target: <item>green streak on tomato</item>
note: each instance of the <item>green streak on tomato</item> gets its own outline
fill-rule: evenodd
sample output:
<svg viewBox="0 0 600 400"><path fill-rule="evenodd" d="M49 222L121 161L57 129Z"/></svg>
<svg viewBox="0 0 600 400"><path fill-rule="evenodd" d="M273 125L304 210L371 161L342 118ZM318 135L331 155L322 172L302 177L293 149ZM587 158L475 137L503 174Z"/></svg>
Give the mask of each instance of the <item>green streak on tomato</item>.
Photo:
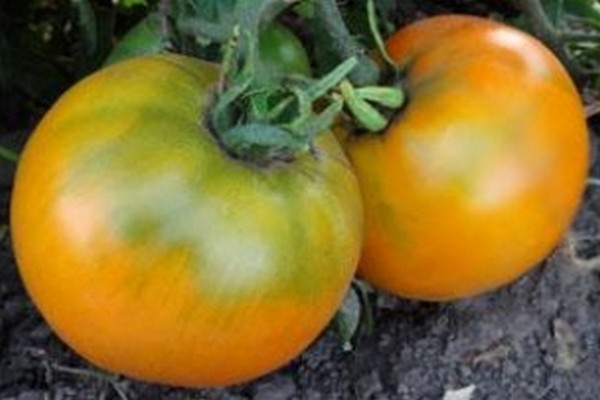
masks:
<svg viewBox="0 0 600 400"><path fill-rule="evenodd" d="M19 268L27 288L37 306L58 335L89 360L112 371L151 381L190 386L225 385L264 375L297 355L322 331L341 302L354 273L360 247L362 212L357 180L332 133L324 133L315 141L312 152L299 155L293 160L261 167L232 158L220 145L204 123L219 74L216 65L180 56L160 55L133 59L101 70L70 89L48 113L29 140L19 165L11 206L11 225Z"/></svg>

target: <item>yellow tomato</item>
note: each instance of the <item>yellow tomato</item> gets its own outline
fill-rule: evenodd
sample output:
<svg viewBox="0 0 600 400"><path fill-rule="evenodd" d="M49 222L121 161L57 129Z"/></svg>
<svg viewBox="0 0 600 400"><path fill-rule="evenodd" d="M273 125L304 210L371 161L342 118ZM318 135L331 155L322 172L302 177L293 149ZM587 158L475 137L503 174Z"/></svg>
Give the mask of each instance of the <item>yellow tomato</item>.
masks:
<svg viewBox="0 0 600 400"><path fill-rule="evenodd" d="M549 50L534 38L512 27L477 17L449 15L430 18L415 23L394 34L387 43L389 54L404 70L408 104L382 133L347 137L342 141L359 177L366 212L366 231L359 275L378 287L402 296L425 300L449 300L481 293L511 282L545 258L557 244L576 212L585 183L588 165L588 139L583 107L577 91L565 70Z"/></svg>
<svg viewBox="0 0 600 400"><path fill-rule="evenodd" d="M11 224L17 261L26 287L47 321L63 340L91 362L110 370L149 381L188 386L226 385L254 378L280 367L308 346L325 327L339 305L355 271L361 243L362 213L358 182L335 138L330 133L319 136L312 151L290 161L258 166L234 158L224 151L204 122L218 77L216 66L176 55L157 55L119 63L90 76L67 92L45 117L28 142L18 168L12 201Z"/></svg>

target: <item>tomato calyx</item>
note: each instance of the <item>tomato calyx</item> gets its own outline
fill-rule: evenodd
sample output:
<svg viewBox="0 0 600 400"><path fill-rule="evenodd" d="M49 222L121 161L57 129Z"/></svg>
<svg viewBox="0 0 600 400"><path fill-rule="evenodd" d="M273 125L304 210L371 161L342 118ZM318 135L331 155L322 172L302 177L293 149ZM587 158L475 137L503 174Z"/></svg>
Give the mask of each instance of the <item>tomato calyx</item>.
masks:
<svg viewBox="0 0 600 400"><path fill-rule="evenodd" d="M260 34L266 20L273 20L274 16L284 9L282 2L274 0L259 0L255 2L238 2L226 21L235 21L232 35L225 43L221 73L213 106L207 113L207 125L229 156L257 165L264 166L276 161L293 161L298 154L310 152L313 140L319 133L327 131L336 121L344 108L351 114L359 128L371 132L382 131L388 124L393 111L402 106L405 97L400 88L393 86L386 87L352 81L352 75L361 69L361 54L348 50L349 57L341 60L340 64L322 78L314 79L302 72L266 73L261 59ZM319 13L327 14L333 10L331 3Z"/></svg>
<svg viewBox="0 0 600 400"><path fill-rule="evenodd" d="M312 141L318 134L327 130L333 123L343 108L343 99L339 97L330 97L326 106L319 112L315 111L315 104L320 101L355 67L357 62L355 58L348 59L325 76L318 80L300 76L286 76L276 83L266 83L256 77L257 53L256 44L250 40L245 42L248 48L240 67L236 54L240 51L239 47L241 31L240 27L231 42L224 60L221 81L218 88L217 99L210 113L211 117L209 122L214 134L229 154L234 157L260 165L267 165L275 161L292 161L298 154L310 151Z"/></svg>
<svg viewBox="0 0 600 400"><path fill-rule="evenodd" d="M354 129L355 133L359 134L363 132L383 132L399 109L405 105L405 94L401 86L401 71L398 65L392 60L385 47L384 41L378 28L377 12L374 0L367 0L366 5L370 31L383 62L380 66L378 86L366 86L355 89L350 85L344 85L340 88L345 99L349 112L360 129Z"/></svg>
<svg viewBox="0 0 600 400"><path fill-rule="evenodd" d="M333 43L332 50L339 59L352 54L358 58L359 64L338 87L336 95L343 99L347 115L352 121L357 134L368 132L381 132L387 127L393 117L404 104L405 98L404 93L399 83L400 72L398 67L386 52L382 37L378 29L377 11L374 0L366 1L368 19L371 33L384 63L376 61L352 36L344 22L336 0L321 0L315 3L315 22L319 28L319 33L325 35L329 41Z"/></svg>
<svg viewBox="0 0 600 400"><path fill-rule="evenodd" d="M380 69L374 60L369 56L367 51L356 39L350 32L344 21L344 19L336 0L319 0L314 2L315 13L314 24L319 27L319 35L323 35L325 40L332 43L331 48L337 58L342 60L351 57L357 57L359 63L355 70L349 75L349 80L356 85L372 85L377 83L380 79Z"/></svg>
<svg viewBox="0 0 600 400"><path fill-rule="evenodd" d="M405 99L404 92L399 87L389 86L371 86L354 88L350 82L346 80L340 84L340 91L348 110L353 118L364 131L371 132L379 132L385 129L389 123L390 118L389 111L393 111L398 109L403 106Z"/></svg>
<svg viewBox="0 0 600 400"><path fill-rule="evenodd" d="M348 59L325 76L317 80L301 74L275 74L266 77L261 71L260 47L257 42L263 13L273 13L273 9L279 10L283 2L271 0L261 0L257 2L239 2L235 9L236 21L232 36L226 44L221 73L213 106L207 113L207 124L223 148L233 157L258 165L268 165L275 161L292 161L298 154L310 151L313 138L329 128L342 110L343 102L342 98L325 96L358 64L354 57Z"/></svg>

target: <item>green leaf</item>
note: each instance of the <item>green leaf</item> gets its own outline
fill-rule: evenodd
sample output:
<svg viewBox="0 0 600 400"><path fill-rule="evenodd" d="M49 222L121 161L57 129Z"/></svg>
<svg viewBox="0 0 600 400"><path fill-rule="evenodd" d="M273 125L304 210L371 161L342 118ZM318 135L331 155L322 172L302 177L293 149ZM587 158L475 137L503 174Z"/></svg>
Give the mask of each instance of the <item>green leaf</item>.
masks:
<svg viewBox="0 0 600 400"><path fill-rule="evenodd" d="M152 13L142 20L127 32L114 48L104 63L105 66L128 59L139 56L158 53L165 49L168 45L167 40L162 36L159 18L158 14Z"/></svg>
<svg viewBox="0 0 600 400"><path fill-rule="evenodd" d="M358 279L354 279L353 284L353 288L357 293L361 302L362 308L363 317L362 319L363 323L363 327L368 334L372 333L374 329L374 324L373 305L370 299L370 295L374 293L375 291L369 284L362 280Z"/></svg>
<svg viewBox="0 0 600 400"><path fill-rule="evenodd" d="M596 0L544 0L542 3L549 18L555 26L560 26L565 20L565 16L566 14L587 20L597 26L600 26L600 3Z"/></svg>
<svg viewBox="0 0 600 400"><path fill-rule="evenodd" d="M179 6L191 12L196 17L213 22L222 22L233 12L236 4L236 0L178 0Z"/></svg>
<svg viewBox="0 0 600 400"><path fill-rule="evenodd" d="M19 158L19 154L16 152L4 146L0 145L0 159L3 159L12 163L14 163L18 162Z"/></svg>
<svg viewBox="0 0 600 400"><path fill-rule="evenodd" d="M98 31L96 15L89 0L72 0L72 3L76 6L78 14L78 20L81 33L84 44L85 56L89 57L93 57L98 48Z"/></svg>
<svg viewBox="0 0 600 400"><path fill-rule="evenodd" d="M148 5L147 0L114 0L117 4L126 8L131 8L139 5L143 6L147 6Z"/></svg>
<svg viewBox="0 0 600 400"><path fill-rule="evenodd" d="M351 287L347 293L342 305L336 315L334 320L337 331L343 343L343 347L347 352L353 349L352 340L358 329L361 317L361 310L362 308L360 299L354 287Z"/></svg>
<svg viewBox="0 0 600 400"><path fill-rule="evenodd" d="M565 11L573 15L595 21L595 22L600 23L600 3L596 0L564 0L564 5Z"/></svg>
<svg viewBox="0 0 600 400"><path fill-rule="evenodd" d="M565 0L544 0L543 5L547 16L554 26L558 26L564 19L564 6Z"/></svg>
<svg viewBox="0 0 600 400"><path fill-rule="evenodd" d="M81 37L81 48L77 55L78 75L83 76L92 72L98 68L102 63L111 49L114 25L114 15L109 9L100 7L94 8L90 0L71 0L77 11L77 20Z"/></svg>

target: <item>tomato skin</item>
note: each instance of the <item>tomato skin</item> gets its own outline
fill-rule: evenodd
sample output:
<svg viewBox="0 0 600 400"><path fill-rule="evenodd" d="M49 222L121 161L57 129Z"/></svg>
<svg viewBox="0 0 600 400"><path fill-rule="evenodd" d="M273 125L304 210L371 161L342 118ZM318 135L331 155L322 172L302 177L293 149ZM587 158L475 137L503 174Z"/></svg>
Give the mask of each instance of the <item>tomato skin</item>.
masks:
<svg viewBox="0 0 600 400"><path fill-rule="evenodd" d="M45 117L28 142L18 167L11 207L11 226L18 266L27 289L41 313L61 338L87 359L104 368L144 380L184 386L219 386L252 379L279 367L302 351L323 329L339 305L355 271L361 242L362 212L358 183L336 139L329 133L319 137L312 154L302 155L292 162L259 167L235 160L223 152L201 121L219 74L215 66L173 54L138 58L111 66L85 79L64 95Z"/></svg>
<svg viewBox="0 0 600 400"><path fill-rule="evenodd" d="M388 40L387 48L393 60L405 68L408 104L381 135L346 136L343 143L359 177L365 209L365 239L358 274L375 286L404 297L435 301L450 300L483 293L513 281L547 256L557 244L576 212L585 184L588 165L588 139L583 107L575 87L564 69L551 53L535 39L513 28L488 20L475 17L448 15L421 20L399 31Z"/></svg>

